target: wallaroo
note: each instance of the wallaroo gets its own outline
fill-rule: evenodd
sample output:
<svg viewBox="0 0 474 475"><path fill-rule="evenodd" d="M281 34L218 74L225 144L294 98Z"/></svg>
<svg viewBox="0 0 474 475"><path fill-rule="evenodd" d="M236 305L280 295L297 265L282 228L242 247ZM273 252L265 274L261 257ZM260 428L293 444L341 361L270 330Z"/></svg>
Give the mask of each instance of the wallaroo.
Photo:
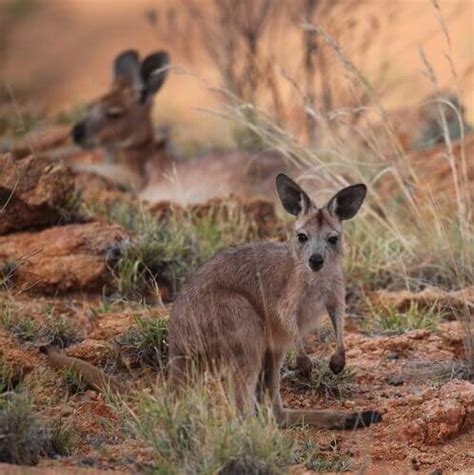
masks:
<svg viewBox="0 0 474 475"><path fill-rule="evenodd" d="M272 151L254 152L233 151L229 152L210 152L190 160L177 160L167 154L164 140L156 140L151 115L154 95L159 91L165 82L170 65L170 55L162 50L146 56L141 62L138 52L128 49L117 56L113 64L113 81L110 90L104 95L91 103L82 119L71 129L75 143L85 148L105 147L108 164L86 165L88 169L132 185L140 191L141 198L154 202L167 200L182 204L197 203L211 198L235 194L247 197L264 197L269 198L274 196L273 180L276 173L287 168L280 155Z"/></svg>
<svg viewBox="0 0 474 475"><path fill-rule="evenodd" d="M342 249L342 222L355 216L365 198L367 188L361 183L340 190L322 209L317 207L299 185L282 173L276 177L277 192L286 211L295 216L293 236L288 243L266 242L253 242L229 248L221 252L196 271L183 288L172 309L169 325L170 365L170 385L179 392L189 384L197 382L206 369L219 373L225 369L231 383L237 407L244 414L252 413L256 403L270 400L276 420L282 426L304 423L334 429L360 428L382 420L379 411L346 412L322 410L293 410L284 408L280 396L280 371L283 359L288 349L316 326L327 309L336 334L336 349L330 360L330 367L336 374L345 367L344 331L345 293L341 263Z"/></svg>

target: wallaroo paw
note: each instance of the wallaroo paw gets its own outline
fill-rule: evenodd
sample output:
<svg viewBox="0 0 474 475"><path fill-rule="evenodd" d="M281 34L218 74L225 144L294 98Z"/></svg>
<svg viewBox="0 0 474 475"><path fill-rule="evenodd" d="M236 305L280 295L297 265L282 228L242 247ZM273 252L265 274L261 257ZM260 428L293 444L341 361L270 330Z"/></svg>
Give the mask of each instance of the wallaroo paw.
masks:
<svg viewBox="0 0 474 475"><path fill-rule="evenodd" d="M339 373L344 369L345 365L345 356L337 353L336 353L331 356L329 363L329 366L331 370L334 374L338 374Z"/></svg>
<svg viewBox="0 0 474 475"><path fill-rule="evenodd" d="M301 354L297 356L296 363L296 368L301 375L306 378L310 378L312 371L312 366L313 368L312 362L308 355L304 354Z"/></svg>
<svg viewBox="0 0 474 475"><path fill-rule="evenodd" d="M382 416L380 412L375 410L368 410L355 413L349 415L345 422L344 429L355 429L368 427L369 425L383 421L382 420Z"/></svg>

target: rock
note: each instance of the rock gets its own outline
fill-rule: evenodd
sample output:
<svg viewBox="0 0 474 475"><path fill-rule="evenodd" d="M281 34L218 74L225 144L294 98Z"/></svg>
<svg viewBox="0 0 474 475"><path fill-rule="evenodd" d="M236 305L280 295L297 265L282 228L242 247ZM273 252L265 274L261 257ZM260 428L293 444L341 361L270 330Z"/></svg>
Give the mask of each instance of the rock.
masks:
<svg viewBox="0 0 474 475"><path fill-rule="evenodd" d="M36 158L31 156L21 160L14 160L11 155L2 155L0 159L0 234L42 226L54 225L69 217L72 211L71 207L74 196L74 178L70 170L63 165L43 157Z"/></svg>
<svg viewBox="0 0 474 475"><path fill-rule="evenodd" d="M23 232L5 236L0 236L0 261L7 259L14 260L17 264L14 279L14 285L18 289L35 293L55 294L60 293L85 291L100 292L105 284L109 283L111 279L109 255L116 254L109 251L117 248L120 243L129 237L127 232L118 225L98 221L82 224L73 224L55 227L35 232Z"/></svg>
<svg viewBox="0 0 474 475"><path fill-rule="evenodd" d="M392 375L387 379L387 383L390 385L395 386L400 386L404 384L404 380L403 376L399 375Z"/></svg>
<svg viewBox="0 0 474 475"><path fill-rule="evenodd" d="M405 435L411 440L415 442L431 445L439 444L448 439L454 437L463 431L468 429L474 425L474 384L469 383L468 381L452 380L442 386L439 390L437 394L427 394L424 398L423 403L416 408L416 414L418 417L413 421L409 423L405 429Z"/></svg>

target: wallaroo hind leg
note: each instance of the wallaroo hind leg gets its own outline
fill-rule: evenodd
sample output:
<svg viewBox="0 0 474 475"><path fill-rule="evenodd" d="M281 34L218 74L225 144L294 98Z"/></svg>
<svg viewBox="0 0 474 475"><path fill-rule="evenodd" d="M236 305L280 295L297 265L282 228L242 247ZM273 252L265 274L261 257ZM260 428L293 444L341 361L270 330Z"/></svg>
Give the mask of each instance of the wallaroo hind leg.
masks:
<svg viewBox="0 0 474 475"><path fill-rule="evenodd" d="M345 412L325 410L299 410L285 409L282 403L280 393L280 370L283 358L283 353L277 352L266 352L264 363L264 374L262 378L263 384L269 396L276 421L280 426L285 427L302 424L306 424L322 428L337 429L352 429L366 427L372 423L376 423L382 420L381 414L377 411Z"/></svg>
<svg viewBox="0 0 474 475"><path fill-rule="evenodd" d="M174 329L174 343L170 358L170 383L173 389L179 389L191 383L195 383L200 374L206 369L218 374L223 374L239 411L244 414L253 412L255 405L255 392L261 365L261 358L264 348L264 338L261 320L251 304L243 296L222 291L219 299L212 299L205 308L186 309L188 327L181 327L181 333ZM187 354L187 358L183 357L182 354Z"/></svg>
<svg viewBox="0 0 474 475"><path fill-rule="evenodd" d="M170 358L169 371L169 381L171 389L174 393L182 393L186 388L195 383L199 376L198 369L189 356L179 355L174 355Z"/></svg>
<svg viewBox="0 0 474 475"><path fill-rule="evenodd" d="M313 365L311 360L304 347L303 339L299 336L297 343L296 367L300 374L308 379L311 375Z"/></svg>

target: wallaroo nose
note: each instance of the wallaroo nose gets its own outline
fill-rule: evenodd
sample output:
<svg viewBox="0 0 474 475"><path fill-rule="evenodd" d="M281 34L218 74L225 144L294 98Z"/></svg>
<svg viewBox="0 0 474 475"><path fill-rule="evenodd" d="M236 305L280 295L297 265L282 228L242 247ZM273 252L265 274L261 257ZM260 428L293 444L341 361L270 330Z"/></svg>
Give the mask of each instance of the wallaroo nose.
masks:
<svg viewBox="0 0 474 475"><path fill-rule="evenodd" d="M322 255L320 254L314 254L310 256L309 261L310 268L314 271L318 271L322 268L324 263L324 259Z"/></svg>
<svg viewBox="0 0 474 475"><path fill-rule="evenodd" d="M73 128L71 132L73 139L76 144L81 144L84 139L85 135L85 127L83 122L78 122Z"/></svg>

